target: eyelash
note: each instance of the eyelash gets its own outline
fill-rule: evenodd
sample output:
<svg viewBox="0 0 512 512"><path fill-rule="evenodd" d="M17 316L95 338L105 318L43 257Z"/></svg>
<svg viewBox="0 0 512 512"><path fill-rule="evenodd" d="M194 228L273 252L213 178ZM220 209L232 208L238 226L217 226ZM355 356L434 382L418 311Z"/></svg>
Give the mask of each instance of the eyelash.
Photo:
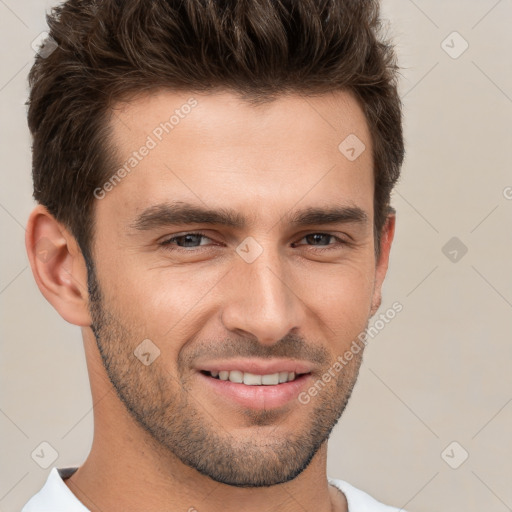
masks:
<svg viewBox="0 0 512 512"><path fill-rule="evenodd" d="M189 235L193 235L203 237L212 240L210 237L203 233L199 232L190 232L175 236L158 243L166 250L188 252L194 252L198 250L207 249L211 246L202 246L187 248L175 246L171 243L177 239L183 238ZM330 244L327 246L311 246L318 252L329 251L337 248L337 245L348 245L348 242L330 233L318 232L313 232L305 235L298 241L301 241L310 235L321 235L328 236L336 240L339 244Z"/></svg>

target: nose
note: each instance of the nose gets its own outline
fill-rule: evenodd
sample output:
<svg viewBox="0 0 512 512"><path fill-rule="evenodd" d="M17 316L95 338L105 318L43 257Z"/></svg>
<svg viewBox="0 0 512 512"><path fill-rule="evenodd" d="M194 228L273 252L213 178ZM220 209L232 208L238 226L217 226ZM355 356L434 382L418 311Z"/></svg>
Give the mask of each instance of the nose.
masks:
<svg viewBox="0 0 512 512"><path fill-rule="evenodd" d="M269 250L265 250L253 263L247 263L242 260L236 262L235 266L229 276L227 299L222 310L222 321L225 328L241 336L257 338L259 343L269 345L274 344L287 335L293 330L300 327L304 317L304 304L295 291L289 275L285 272L277 254L270 254Z"/></svg>

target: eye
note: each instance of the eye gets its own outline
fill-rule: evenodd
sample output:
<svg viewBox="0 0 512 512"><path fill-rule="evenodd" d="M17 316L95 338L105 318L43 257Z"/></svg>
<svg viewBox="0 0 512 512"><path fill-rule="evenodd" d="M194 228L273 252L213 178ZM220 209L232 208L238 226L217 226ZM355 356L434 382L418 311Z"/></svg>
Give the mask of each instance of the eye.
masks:
<svg viewBox="0 0 512 512"><path fill-rule="evenodd" d="M325 247L327 248L320 248L319 251L334 249L347 243L344 240L334 235L326 233L312 233L303 237L300 241L305 240L313 245L313 247ZM330 239L334 239L336 243L333 244L329 242ZM305 245L296 243L292 245Z"/></svg>
<svg viewBox="0 0 512 512"><path fill-rule="evenodd" d="M201 243L201 239L206 239L211 241L211 239L204 234L194 232L196 233L187 233L175 236L162 241L160 245L170 250L177 250L190 248L192 249L208 244Z"/></svg>
<svg viewBox="0 0 512 512"><path fill-rule="evenodd" d="M159 245L163 247L167 250L177 251L192 252L196 249L206 249L211 245L208 241L213 242L212 239L203 233L197 232L189 232L171 237L160 242ZM322 251L334 249L347 244L344 240L334 235L327 233L312 233L305 236L297 242L293 243L292 247L300 245L310 245L318 251ZM300 243L305 240L306 244ZM329 243L333 241L335 243Z"/></svg>

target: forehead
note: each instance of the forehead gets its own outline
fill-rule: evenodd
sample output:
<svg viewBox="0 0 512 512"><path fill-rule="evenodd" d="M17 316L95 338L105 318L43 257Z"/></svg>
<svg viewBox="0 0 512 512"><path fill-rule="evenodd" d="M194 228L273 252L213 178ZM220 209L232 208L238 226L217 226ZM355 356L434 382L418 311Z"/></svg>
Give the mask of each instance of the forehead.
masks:
<svg viewBox="0 0 512 512"><path fill-rule="evenodd" d="M136 96L129 101L119 102L113 107L111 121L115 143L122 149L131 150L136 138L151 135L159 142L169 143L181 137L195 140L202 145L212 141L218 146L241 143L255 149L261 144L267 144L272 140L275 146L283 148L296 146L298 140L307 137L315 145L321 140L330 145L339 141L340 137L355 132L367 145L371 144L365 117L357 101L349 91L340 91L314 96L309 96L297 93L278 96L273 99L256 104L243 100L237 93L228 91L206 93L178 92L159 90L148 94Z"/></svg>
<svg viewBox="0 0 512 512"><path fill-rule="evenodd" d="M289 211L291 206L300 202L302 207L317 206L319 201L331 204L342 202L356 203L372 214L373 184L372 146L366 119L357 101L347 92L336 92L318 96L286 95L262 104L250 104L231 92L202 93L160 91L115 105L111 115L112 135L111 142L117 161L116 168L110 171L111 182L104 200L97 205L100 210L110 206L120 219L152 205L178 199L204 204L213 208L227 205L252 212L253 218L270 210L278 213L279 208Z"/></svg>

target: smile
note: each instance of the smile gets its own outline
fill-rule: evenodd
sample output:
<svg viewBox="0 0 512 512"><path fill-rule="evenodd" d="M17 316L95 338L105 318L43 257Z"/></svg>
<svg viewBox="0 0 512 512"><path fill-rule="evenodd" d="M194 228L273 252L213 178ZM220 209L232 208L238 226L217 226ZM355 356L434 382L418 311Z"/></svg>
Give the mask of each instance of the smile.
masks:
<svg viewBox="0 0 512 512"><path fill-rule="evenodd" d="M285 371L261 375L248 372L244 372L239 370L225 370L221 371L216 371L204 372L205 374L222 381L229 381L234 383L243 384L250 386L266 386L277 385L292 382L301 375L294 372L289 372Z"/></svg>

